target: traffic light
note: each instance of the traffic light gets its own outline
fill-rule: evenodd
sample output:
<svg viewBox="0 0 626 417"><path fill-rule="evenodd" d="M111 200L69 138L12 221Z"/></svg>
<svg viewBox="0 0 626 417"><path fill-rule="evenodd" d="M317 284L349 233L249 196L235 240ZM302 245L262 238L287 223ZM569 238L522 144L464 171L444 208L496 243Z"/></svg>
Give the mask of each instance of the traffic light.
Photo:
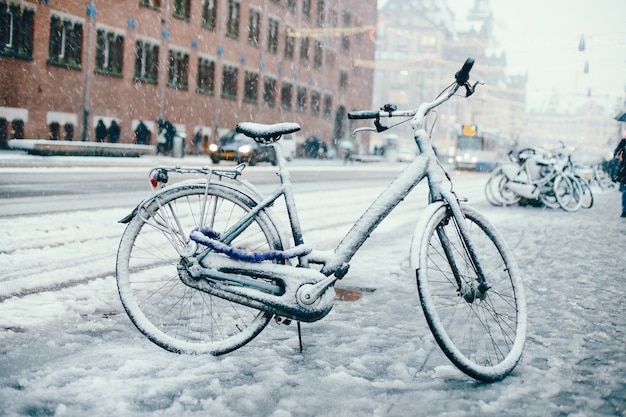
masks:
<svg viewBox="0 0 626 417"><path fill-rule="evenodd" d="M477 134L477 126L472 124L463 124L462 127L462 134L465 136L476 136Z"/></svg>

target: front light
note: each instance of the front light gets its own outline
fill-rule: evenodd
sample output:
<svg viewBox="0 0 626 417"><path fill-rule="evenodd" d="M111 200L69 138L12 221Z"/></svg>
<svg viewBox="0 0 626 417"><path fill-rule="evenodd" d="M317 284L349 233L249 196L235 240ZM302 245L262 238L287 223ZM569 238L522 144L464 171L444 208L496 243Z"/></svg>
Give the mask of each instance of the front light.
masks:
<svg viewBox="0 0 626 417"><path fill-rule="evenodd" d="M459 162L461 162L463 158L461 157L463 156L457 155L456 157L456 161Z"/></svg>
<svg viewBox="0 0 626 417"><path fill-rule="evenodd" d="M217 144L213 143L209 145L209 151L211 152L215 152L219 149L218 148Z"/></svg>
<svg viewBox="0 0 626 417"><path fill-rule="evenodd" d="M251 146L249 145L243 145L238 148L238 152L242 154L247 154L251 152Z"/></svg>
<svg viewBox="0 0 626 417"><path fill-rule="evenodd" d="M473 163L477 163L478 159L476 156L472 157L471 159Z"/></svg>

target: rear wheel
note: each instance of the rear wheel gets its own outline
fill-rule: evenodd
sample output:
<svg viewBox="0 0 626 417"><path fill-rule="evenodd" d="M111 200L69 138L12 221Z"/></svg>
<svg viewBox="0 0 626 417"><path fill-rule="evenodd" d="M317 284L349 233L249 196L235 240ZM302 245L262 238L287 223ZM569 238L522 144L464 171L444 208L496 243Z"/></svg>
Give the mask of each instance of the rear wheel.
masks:
<svg viewBox="0 0 626 417"><path fill-rule="evenodd" d="M416 266L417 284L424 313L433 335L447 357L463 372L476 379L489 382L502 379L514 369L521 357L526 333L526 305L518 270L510 250L500 235L486 219L472 208L463 205L464 221L469 233L469 239L485 276L485 285L480 283L475 265L461 236L455 220L447 206L442 206L433 213L421 229L423 234L414 238L411 256L412 265Z"/></svg>
<svg viewBox="0 0 626 417"><path fill-rule="evenodd" d="M117 258L117 281L119 293L125 310L138 329L152 341L163 348L174 352L222 354L239 348L259 334L271 319L272 314L219 298L186 286L179 277L178 267L184 255L189 256L201 249L188 238L192 229L201 226L208 226L220 233L227 231L232 225L248 213L255 204L251 198L226 186L212 184L205 198L206 187L202 184L181 186L162 193L140 208L125 230L119 246ZM266 250L283 248L278 232L268 216L261 211L248 226L234 237L230 245L248 250Z"/></svg>

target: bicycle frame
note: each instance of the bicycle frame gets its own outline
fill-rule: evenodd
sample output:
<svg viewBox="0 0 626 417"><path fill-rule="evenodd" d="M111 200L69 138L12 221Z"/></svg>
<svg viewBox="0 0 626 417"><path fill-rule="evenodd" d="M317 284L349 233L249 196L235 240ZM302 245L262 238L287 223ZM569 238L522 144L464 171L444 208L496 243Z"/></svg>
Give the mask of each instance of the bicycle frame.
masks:
<svg viewBox="0 0 626 417"><path fill-rule="evenodd" d="M332 252L314 250L298 259L298 273L301 277L297 280L293 270L286 271L284 266L272 264L252 264L232 259L208 260L213 252L208 248L196 257L196 263L187 267L194 278L205 277L220 281L228 281L260 290L263 294L255 294L235 286L220 287L183 278L187 284L212 294L251 306L267 310L269 305L278 314L297 318L303 321L313 321L322 317L331 309L332 301L319 302L330 287L347 273L349 262L368 237L405 197L427 176L429 185L431 203L440 202L447 205L452 212L461 235L470 253L479 278L479 283L484 285L484 275L468 238L459 201L449 187L443 187L447 175L437 159L424 126L424 120L429 111L451 98L459 87L455 85L433 102L422 104L418 110L389 113L389 117L413 117L411 124L420 153L382 192L359 218ZM290 175L280 147L273 144L277 155L280 185L253 208L228 231L222 235L221 240L227 243L241 230L246 228L256 215L270 207L279 197L284 197L292 235L295 245L303 245L304 241L296 206ZM252 270L247 277L235 274L217 274L215 261L225 269L240 271ZM451 251L447 248L446 254L452 266L460 291L462 281ZM274 285L264 280L249 278L255 276L277 278L283 283ZM308 268L309 264L320 264L323 268L318 272ZM440 235L443 245L447 247L447 237ZM213 268L206 268L204 264L211 264Z"/></svg>

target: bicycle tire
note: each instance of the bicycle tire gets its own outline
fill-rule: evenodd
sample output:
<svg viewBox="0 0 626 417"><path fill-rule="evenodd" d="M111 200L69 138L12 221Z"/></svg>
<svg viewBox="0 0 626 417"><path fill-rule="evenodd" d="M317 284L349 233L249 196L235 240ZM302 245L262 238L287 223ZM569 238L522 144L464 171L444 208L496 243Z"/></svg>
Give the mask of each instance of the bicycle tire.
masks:
<svg viewBox="0 0 626 417"><path fill-rule="evenodd" d="M522 201L523 197L512 190L508 187L508 183L510 182L509 178L503 175L498 182L498 189L499 193L498 197L503 206L510 206L518 204Z"/></svg>
<svg viewBox="0 0 626 417"><path fill-rule="evenodd" d="M201 213L207 190L204 184L178 186L164 192L142 207L129 223L122 236L118 250L116 272L118 291L123 305L128 315L137 328L150 340L162 348L176 353L207 354L220 355L234 350L246 344L260 333L274 314L231 302L186 286L179 277L177 267L181 259L180 250L198 250L197 245L189 239L190 231L202 223L221 233L256 205L254 199L239 191L214 183L208 189L204 218ZM283 243L273 221L261 211L251 224L237 235L230 244L236 247L258 250L283 249ZM175 233L169 235L158 228L158 224Z"/></svg>
<svg viewBox="0 0 626 417"><path fill-rule="evenodd" d="M506 181L502 168L496 168L490 175L485 185L484 192L487 201L492 205L498 207L502 207L504 204L502 200L501 191L501 185L502 181Z"/></svg>
<svg viewBox="0 0 626 417"><path fill-rule="evenodd" d="M560 205L557 199L554 189L554 180L551 180L543 185L538 197L539 201L547 208L556 209L560 208Z"/></svg>
<svg viewBox="0 0 626 417"><path fill-rule="evenodd" d="M589 209L593 206L594 202L594 196L588 181L581 177L577 175L575 177L579 183L581 187L582 191L581 204L581 208L585 209Z"/></svg>
<svg viewBox="0 0 626 417"><path fill-rule="evenodd" d="M582 204L582 190L580 184L571 176L562 174L557 176L554 181L553 189L557 200L560 206L564 211L573 212L578 210Z"/></svg>
<svg viewBox="0 0 626 417"><path fill-rule="evenodd" d="M527 321L525 298L519 272L510 250L499 233L480 213L468 206L462 205L465 221L470 234L470 239L491 288L480 298L468 300L462 295L455 279L451 264L443 250L440 231L446 235L453 252L454 262L461 274L461 278L470 285L476 281L477 275L467 252L467 246L463 244L453 216L446 205L440 205L416 230L411 252L411 264L415 267L419 294L424 315L432 333L443 352L462 372L480 381L491 382L503 379L513 370L520 360L525 341Z"/></svg>

